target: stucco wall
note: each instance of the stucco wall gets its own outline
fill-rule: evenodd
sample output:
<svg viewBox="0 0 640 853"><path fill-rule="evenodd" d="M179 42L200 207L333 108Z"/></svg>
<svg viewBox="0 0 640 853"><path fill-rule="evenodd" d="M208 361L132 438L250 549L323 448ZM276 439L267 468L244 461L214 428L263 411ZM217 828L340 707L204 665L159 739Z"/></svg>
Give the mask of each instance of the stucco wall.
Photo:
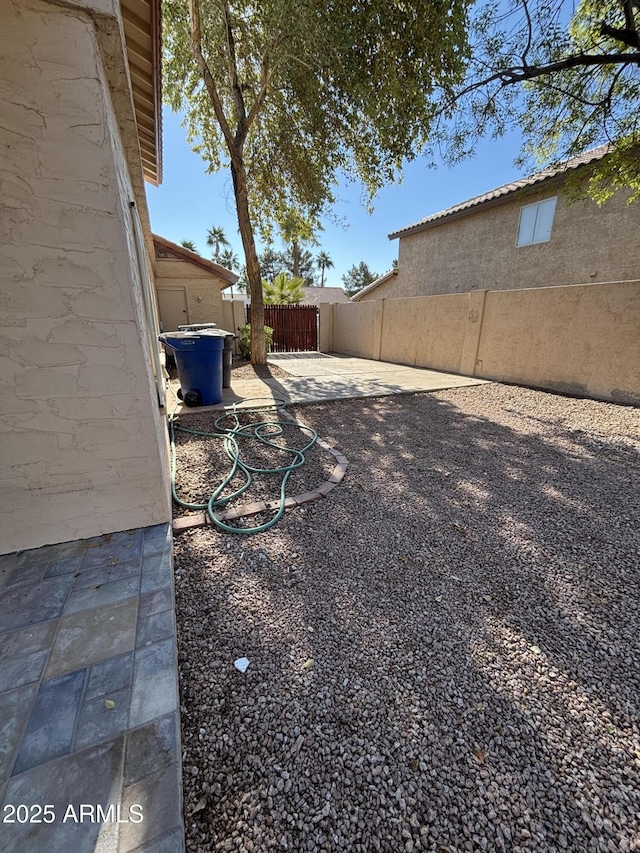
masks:
<svg viewBox="0 0 640 853"><path fill-rule="evenodd" d="M221 288L228 285L213 274L187 261L179 259L172 259L156 258L156 285L158 289L174 287L185 288L186 294L188 323L203 323L214 322L223 327L223 312L221 292Z"/></svg>
<svg viewBox="0 0 640 853"><path fill-rule="evenodd" d="M0 46L4 60L0 94L0 137L3 154L0 164L0 301L0 362L2 426L0 480L0 513L4 521L0 551L4 552L166 521L170 518L165 428L158 406L146 336L130 206L133 194L118 124L112 106L93 21L87 14L36 0L23 0L19 3L4 2Z"/></svg>
<svg viewBox="0 0 640 853"><path fill-rule="evenodd" d="M619 282L492 292L482 291L444 296L418 297L330 306L332 318L321 314L321 341L325 350L442 370L615 401L640 404L640 281Z"/></svg>
<svg viewBox="0 0 640 853"><path fill-rule="evenodd" d="M472 290L502 290L638 279L640 256L637 246L637 235L640 231L640 204L627 205L625 192L619 192L601 208L588 199L570 203L560 187L535 192L399 239L398 275L394 280L364 296L363 300L464 292ZM534 245L515 247L520 207L555 195L558 199L550 241Z"/></svg>
<svg viewBox="0 0 640 853"><path fill-rule="evenodd" d="M347 354L360 355L367 358L379 358L379 338L376 339L376 328L380 326L376 321L376 314L379 309L375 303L337 303L329 307L340 310L333 312L333 343L328 349L333 350L337 342L339 342L339 352ZM322 315L321 313L321 329L322 327Z"/></svg>

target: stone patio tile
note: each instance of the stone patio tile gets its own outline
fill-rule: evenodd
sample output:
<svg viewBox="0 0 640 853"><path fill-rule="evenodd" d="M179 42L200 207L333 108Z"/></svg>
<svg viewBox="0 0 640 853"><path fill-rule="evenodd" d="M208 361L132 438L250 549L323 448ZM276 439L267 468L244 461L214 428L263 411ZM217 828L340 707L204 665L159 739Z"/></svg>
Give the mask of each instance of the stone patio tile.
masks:
<svg viewBox="0 0 640 853"><path fill-rule="evenodd" d="M75 574L73 585L72 592L82 589L86 589L90 587L112 582L136 575L139 576L141 569L141 559L135 560L116 564L116 565L99 568L87 569L82 569Z"/></svg>
<svg viewBox="0 0 640 853"><path fill-rule="evenodd" d="M101 828L100 823L92 823L86 820L81 823L70 819L63 821L68 805L73 806L77 815L80 804L99 804L106 810L110 804L118 804L122 791L121 772L124 748L124 736L58 759L36 767L12 778L7 786L4 803L52 804L57 819L52 824L6 825L2 827L2 853L31 853L39 850L45 853L95 853ZM113 825L107 824L109 830Z"/></svg>
<svg viewBox="0 0 640 853"><path fill-rule="evenodd" d="M9 776L15 755L21 743L23 732L28 720L29 711L38 689L36 684L29 684L0 694L0 780Z"/></svg>
<svg viewBox="0 0 640 853"><path fill-rule="evenodd" d="M141 593L149 592L163 588L172 586L172 556L170 551L166 551L162 553L143 557L142 570Z"/></svg>
<svg viewBox="0 0 640 853"><path fill-rule="evenodd" d="M46 578L55 577L70 573L74 574L79 570L82 560L82 555L50 561L44 577Z"/></svg>
<svg viewBox="0 0 640 853"><path fill-rule="evenodd" d="M4 633L0 636L0 661L25 656L38 651L51 649L59 623L58 618L26 626L10 632Z"/></svg>
<svg viewBox="0 0 640 853"><path fill-rule="evenodd" d="M51 562L64 560L78 556L82 556L86 548L87 540L73 540L67 542L46 546L29 553L36 553L41 552L46 555L46 559Z"/></svg>
<svg viewBox="0 0 640 853"><path fill-rule="evenodd" d="M118 853L127 853L141 846L148 845L157 838L161 838L182 824L181 772L178 764L174 763L163 768L124 788L122 800L122 810L124 814L128 813L130 806L136 804L142 807L144 818L143 822L122 824L120 828ZM155 844L148 849L157 850Z"/></svg>
<svg viewBox="0 0 640 853"><path fill-rule="evenodd" d="M168 609L172 609L173 605L173 594L171 588L165 588L151 592L140 595L139 606L139 615L144 617L152 615Z"/></svg>
<svg viewBox="0 0 640 853"><path fill-rule="evenodd" d="M143 555L146 556L162 552L171 548L170 524L163 524L150 527L144 528L143 551Z"/></svg>
<svg viewBox="0 0 640 853"><path fill-rule="evenodd" d="M173 610L164 610L164 611L144 617L139 616L136 643L137 648L151 644L167 637L175 637L175 631Z"/></svg>
<svg viewBox="0 0 640 853"><path fill-rule="evenodd" d="M64 610L65 616L90 608L95 608L133 597L138 595L139 580L137 575L133 575L120 580L107 583L101 583L93 587L76 590L72 590Z"/></svg>
<svg viewBox="0 0 640 853"><path fill-rule="evenodd" d="M43 562L17 566L7 575L5 587L9 587L37 582L42 579L48 566L48 562Z"/></svg>
<svg viewBox="0 0 640 853"><path fill-rule="evenodd" d="M111 566L141 558L142 554L142 538L133 537L106 542L98 547L87 549L83 557L81 569L100 568L106 566Z"/></svg>
<svg viewBox="0 0 640 853"><path fill-rule="evenodd" d="M100 742L110 739L127 730L130 699L130 688L118 691L110 692L106 695L83 703L79 713L74 743L73 747L75 751ZM115 708L109 709L104 705L107 698L115 703Z"/></svg>
<svg viewBox="0 0 640 853"><path fill-rule="evenodd" d="M62 577L49 579L32 585L6 588L0 597L0 632L7 631L27 625L55 618L61 614L64 607L72 579L69 574Z"/></svg>
<svg viewBox="0 0 640 853"><path fill-rule="evenodd" d="M86 670L82 669L43 682L40 686L13 772L16 775L36 766L47 762L70 752L86 674Z"/></svg>
<svg viewBox="0 0 640 853"><path fill-rule="evenodd" d="M64 617L60 621L60 625L45 675L49 678L123 654L134 649L137 617L137 598L133 597L117 603L94 609L83 610Z"/></svg>
<svg viewBox="0 0 640 853"><path fill-rule="evenodd" d="M130 853L183 853L185 846L184 833L180 828L159 839L155 839L149 843L136 848Z"/></svg>
<svg viewBox="0 0 640 853"><path fill-rule="evenodd" d="M124 784L128 785L169 764L177 762L180 758L179 719L177 711L129 732L126 749L124 769Z"/></svg>
<svg viewBox="0 0 640 853"><path fill-rule="evenodd" d="M0 663L0 692L34 682L39 680L48 656L48 648L20 657L15 657Z"/></svg>
<svg viewBox="0 0 640 853"><path fill-rule="evenodd" d="M133 672L133 651L96 664L90 668L84 699L85 702L100 697L104 697L108 694L130 686Z"/></svg>
<svg viewBox="0 0 640 853"><path fill-rule="evenodd" d="M177 671L175 645L173 637L135 651L135 655L130 720L130 726L135 728L157 717L163 716L178 707L177 694Z"/></svg>

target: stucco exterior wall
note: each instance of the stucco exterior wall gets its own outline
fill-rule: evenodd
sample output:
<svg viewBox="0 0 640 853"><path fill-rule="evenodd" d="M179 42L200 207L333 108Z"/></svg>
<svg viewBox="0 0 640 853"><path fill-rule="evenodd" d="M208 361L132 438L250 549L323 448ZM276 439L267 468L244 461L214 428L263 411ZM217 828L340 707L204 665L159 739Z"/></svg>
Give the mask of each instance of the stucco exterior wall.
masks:
<svg viewBox="0 0 640 853"><path fill-rule="evenodd" d="M0 332L1 428L0 509L3 521L1 553L167 521L170 517L165 428L158 405L147 341L130 202L135 199L118 123L113 109L93 19L82 11L36 0L3 3L0 52L4 59L0 95L0 140L4 154L0 162Z"/></svg>
<svg viewBox="0 0 640 853"><path fill-rule="evenodd" d="M185 288L187 305L187 318L186 323L203 323L214 322L223 327L223 311L221 291L227 284L212 273L198 267L190 262L179 259L172 259L156 258L156 286L158 290L174 287ZM160 318L162 323L162 313Z"/></svg>
<svg viewBox="0 0 640 853"><path fill-rule="evenodd" d="M399 238L398 274L395 279L364 296L362 300L465 292L473 290L504 290L638 279L640 267L640 254L637 247L637 235L640 231L640 204L627 205L625 192L619 192L602 207L587 199L570 204L562 188L554 187L532 193L404 237ZM520 207L555 195L558 199L550 241L533 245L516 247Z"/></svg>
<svg viewBox="0 0 640 853"><path fill-rule="evenodd" d="M333 321L320 336L324 350L453 372L613 401L640 404L640 281L619 282L492 292L478 291L463 294L383 300L332 306Z"/></svg>

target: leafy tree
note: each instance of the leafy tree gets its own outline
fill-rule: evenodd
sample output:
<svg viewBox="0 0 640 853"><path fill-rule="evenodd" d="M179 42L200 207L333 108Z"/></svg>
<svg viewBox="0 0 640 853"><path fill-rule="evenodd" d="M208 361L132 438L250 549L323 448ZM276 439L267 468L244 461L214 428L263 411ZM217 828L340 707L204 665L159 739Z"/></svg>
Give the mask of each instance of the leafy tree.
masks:
<svg viewBox="0 0 640 853"><path fill-rule="evenodd" d="M519 165L531 157L543 164L561 161L604 142L611 145L611 153L593 168L588 194L602 202L619 187L631 187L636 198L640 197L640 7L638 0L582 0L570 8L568 3L543 0L517 0L507 9L492 2L474 16L472 31L473 50L465 82L452 96L441 100L441 115L452 120L438 127L442 138L449 145L448 155L453 161L472 152L479 137L492 133L497 136L518 121L523 131L524 143Z"/></svg>
<svg viewBox="0 0 640 853"><path fill-rule="evenodd" d="M295 277L291 278L285 273L281 272L275 278L271 284L264 279L262 283L265 304L298 304L303 300L304 296L302 289L303 285L303 279Z"/></svg>
<svg viewBox="0 0 640 853"><path fill-rule="evenodd" d="M297 267L299 275L294 277L298 277L302 279L305 286L315 286L315 270L314 259L310 251L306 250L300 250L297 256ZM292 251L283 253L286 270L293 276L296 265L296 259Z"/></svg>
<svg viewBox="0 0 640 853"><path fill-rule="evenodd" d="M206 242L208 247L213 247L214 249L212 256L213 260L217 263L220 263L221 249L222 246L230 246L225 234L224 229L220 227L213 226L212 228L208 229L208 233Z"/></svg>
<svg viewBox="0 0 640 853"><path fill-rule="evenodd" d="M288 209L297 210L306 219L315 222L333 201L338 172L362 181L369 199L397 174L406 158L412 158L424 145L434 117L432 97L438 86L446 91L462 79L467 51L467 9L472 0L405 0L394 4L384 0L335 0L329 8L318 0L292 3L288 0L164 0L163 5L164 54L164 92L172 109L185 110L188 138L213 172L229 165L252 302L252 362L266 362L261 276L254 235L255 227L281 222Z"/></svg>
<svg viewBox="0 0 640 853"><path fill-rule="evenodd" d="M325 287L325 271L330 268L334 268L334 264L330 256L325 252L320 252L316 259L316 264L321 271L321 276L320 287Z"/></svg>
<svg viewBox="0 0 640 853"><path fill-rule="evenodd" d="M259 256L259 263L263 278L269 281L273 281L277 274L288 269L288 263L283 253L275 251L272 247L267 247Z"/></svg>
<svg viewBox="0 0 640 853"><path fill-rule="evenodd" d="M185 248L197 254L197 249L194 241L185 239L180 241L180 245Z"/></svg>
<svg viewBox="0 0 640 853"><path fill-rule="evenodd" d="M342 277L344 289L350 298L377 279L379 274L372 272L363 260L357 266L353 265Z"/></svg>

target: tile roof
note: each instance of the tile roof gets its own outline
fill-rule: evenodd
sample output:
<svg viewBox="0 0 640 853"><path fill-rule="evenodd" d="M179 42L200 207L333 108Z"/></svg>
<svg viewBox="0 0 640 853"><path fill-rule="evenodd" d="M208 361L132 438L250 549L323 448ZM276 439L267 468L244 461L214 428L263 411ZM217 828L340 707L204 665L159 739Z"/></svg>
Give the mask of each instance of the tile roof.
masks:
<svg viewBox="0 0 640 853"><path fill-rule="evenodd" d="M161 251L174 258L187 261L205 270L214 274L225 283L224 286L233 285L239 280L239 276L228 269L191 251L180 245L154 234L153 237L154 247L156 251L156 257L163 257L157 253Z"/></svg>
<svg viewBox="0 0 640 853"><path fill-rule="evenodd" d="M600 159L609 151L610 145L603 145L568 160L559 166L551 167L533 175L505 185L451 207L443 211L433 214L411 225L388 234L389 239L394 239L438 225L444 220L451 218L456 218L475 212L476 208L490 205L501 202L505 197L523 188L543 182L561 176L566 172Z"/></svg>
<svg viewBox="0 0 640 853"><path fill-rule="evenodd" d="M315 287L303 286L304 299L298 304L305 305L316 305L328 303L345 303L350 301L343 289L339 287Z"/></svg>

